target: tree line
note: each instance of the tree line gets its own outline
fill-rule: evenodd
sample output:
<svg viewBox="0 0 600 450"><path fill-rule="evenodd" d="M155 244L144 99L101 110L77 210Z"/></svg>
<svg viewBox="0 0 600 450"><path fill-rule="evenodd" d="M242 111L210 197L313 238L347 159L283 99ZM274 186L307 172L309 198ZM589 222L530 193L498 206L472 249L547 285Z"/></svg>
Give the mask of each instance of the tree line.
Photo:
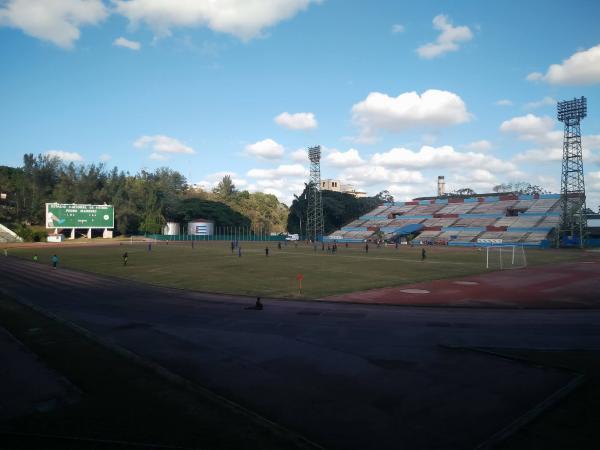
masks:
<svg viewBox="0 0 600 450"><path fill-rule="evenodd" d="M393 202L394 198L390 195L388 191L383 191L373 197L357 198L350 194L324 190L322 193L322 199L324 226L324 234L329 234L361 216L371 211L384 202ZM301 236L306 236L306 224L308 205L308 193L309 185L306 184L304 190L300 196L295 196L289 210L289 214L287 218L287 229L289 233L298 234Z"/></svg>
<svg viewBox="0 0 600 450"><path fill-rule="evenodd" d="M0 166L0 190L4 195L0 202L0 222L13 228L34 227L44 225L45 203L113 204L115 213L115 229L119 234L160 233L167 221L185 222L198 218L215 220L215 226L247 227L272 232L283 232L286 226L288 210L274 195L237 190L229 177L225 177L214 190L210 191L190 187L185 177L175 170L164 168L132 174L114 168L108 169L102 164L83 165L63 162L58 158L45 155L25 154L22 167Z"/></svg>

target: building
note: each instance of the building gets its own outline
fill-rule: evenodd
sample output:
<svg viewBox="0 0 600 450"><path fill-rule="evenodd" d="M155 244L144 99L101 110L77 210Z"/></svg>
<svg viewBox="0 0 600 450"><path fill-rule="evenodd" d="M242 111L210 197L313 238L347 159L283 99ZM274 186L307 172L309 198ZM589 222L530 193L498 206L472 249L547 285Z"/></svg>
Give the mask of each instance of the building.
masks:
<svg viewBox="0 0 600 450"><path fill-rule="evenodd" d="M189 235L202 236L212 236L214 233L214 221L208 219L198 218L188 222L187 229Z"/></svg>
<svg viewBox="0 0 600 450"><path fill-rule="evenodd" d="M357 198L363 198L367 196L366 192L362 191L358 191L353 185L345 183L339 180L329 179L321 180L321 190L325 190L344 193L352 195Z"/></svg>

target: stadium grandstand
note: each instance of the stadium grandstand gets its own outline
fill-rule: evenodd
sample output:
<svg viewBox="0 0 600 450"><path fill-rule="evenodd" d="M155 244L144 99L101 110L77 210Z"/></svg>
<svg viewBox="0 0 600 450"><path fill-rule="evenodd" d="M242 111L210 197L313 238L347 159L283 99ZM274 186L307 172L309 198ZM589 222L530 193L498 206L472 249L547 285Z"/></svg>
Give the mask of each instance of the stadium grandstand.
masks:
<svg viewBox="0 0 600 450"><path fill-rule="evenodd" d="M412 236L415 242L462 246L488 245L492 242L521 245L531 247L549 247L552 236L560 222L560 194L545 194L521 195L508 193L504 194L485 194L469 197L450 197L446 196L423 198L418 198L408 202L385 203L324 238L325 241L349 242L361 242L383 238L388 241L397 241L404 236Z"/></svg>
<svg viewBox="0 0 600 450"><path fill-rule="evenodd" d="M4 225L0 224L0 243L22 242L24 240L20 237L15 233Z"/></svg>

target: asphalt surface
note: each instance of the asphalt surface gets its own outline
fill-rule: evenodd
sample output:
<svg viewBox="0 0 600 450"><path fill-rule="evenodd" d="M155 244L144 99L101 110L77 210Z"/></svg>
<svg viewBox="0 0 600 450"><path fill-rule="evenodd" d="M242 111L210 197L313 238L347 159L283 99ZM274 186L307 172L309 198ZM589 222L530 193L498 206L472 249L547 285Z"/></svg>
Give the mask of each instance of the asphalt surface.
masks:
<svg viewBox="0 0 600 450"><path fill-rule="evenodd" d="M31 352L5 329L0 326L0 421L35 412L45 412L76 401L80 398L80 392L62 376L47 367ZM35 333L36 329L31 329L30 333Z"/></svg>
<svg viewBox="0 0 600 450"><path fill-rule="evenodd" d="M500 358L459 347L600 350L600 310L516 310L423 308L273 300L264 300L264 311L244 309L254 300L235 296L222 296L156 287L59 268L57 269L5 256L0 259L0 287L7 293L35 304L87 329L106 340L130 350L302 434L329 449L426 449L473 448L572 379L569 373Z"/></svg>

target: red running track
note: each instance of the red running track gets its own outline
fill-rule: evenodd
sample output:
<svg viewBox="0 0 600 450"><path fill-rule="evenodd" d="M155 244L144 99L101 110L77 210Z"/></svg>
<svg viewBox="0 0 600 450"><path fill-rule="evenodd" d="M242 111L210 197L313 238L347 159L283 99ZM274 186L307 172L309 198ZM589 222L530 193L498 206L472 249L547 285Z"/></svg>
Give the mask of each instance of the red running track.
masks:
<svg viewBox="0 0 600 450"><path fill-rule="evenodd" d="M503 271L445 280L439 280L395 287L377 289L327 297L321 300L343 302L353 302L421 306L488 307L511 308L600 308L600 255L590 255L580 261Z"/></svg>

